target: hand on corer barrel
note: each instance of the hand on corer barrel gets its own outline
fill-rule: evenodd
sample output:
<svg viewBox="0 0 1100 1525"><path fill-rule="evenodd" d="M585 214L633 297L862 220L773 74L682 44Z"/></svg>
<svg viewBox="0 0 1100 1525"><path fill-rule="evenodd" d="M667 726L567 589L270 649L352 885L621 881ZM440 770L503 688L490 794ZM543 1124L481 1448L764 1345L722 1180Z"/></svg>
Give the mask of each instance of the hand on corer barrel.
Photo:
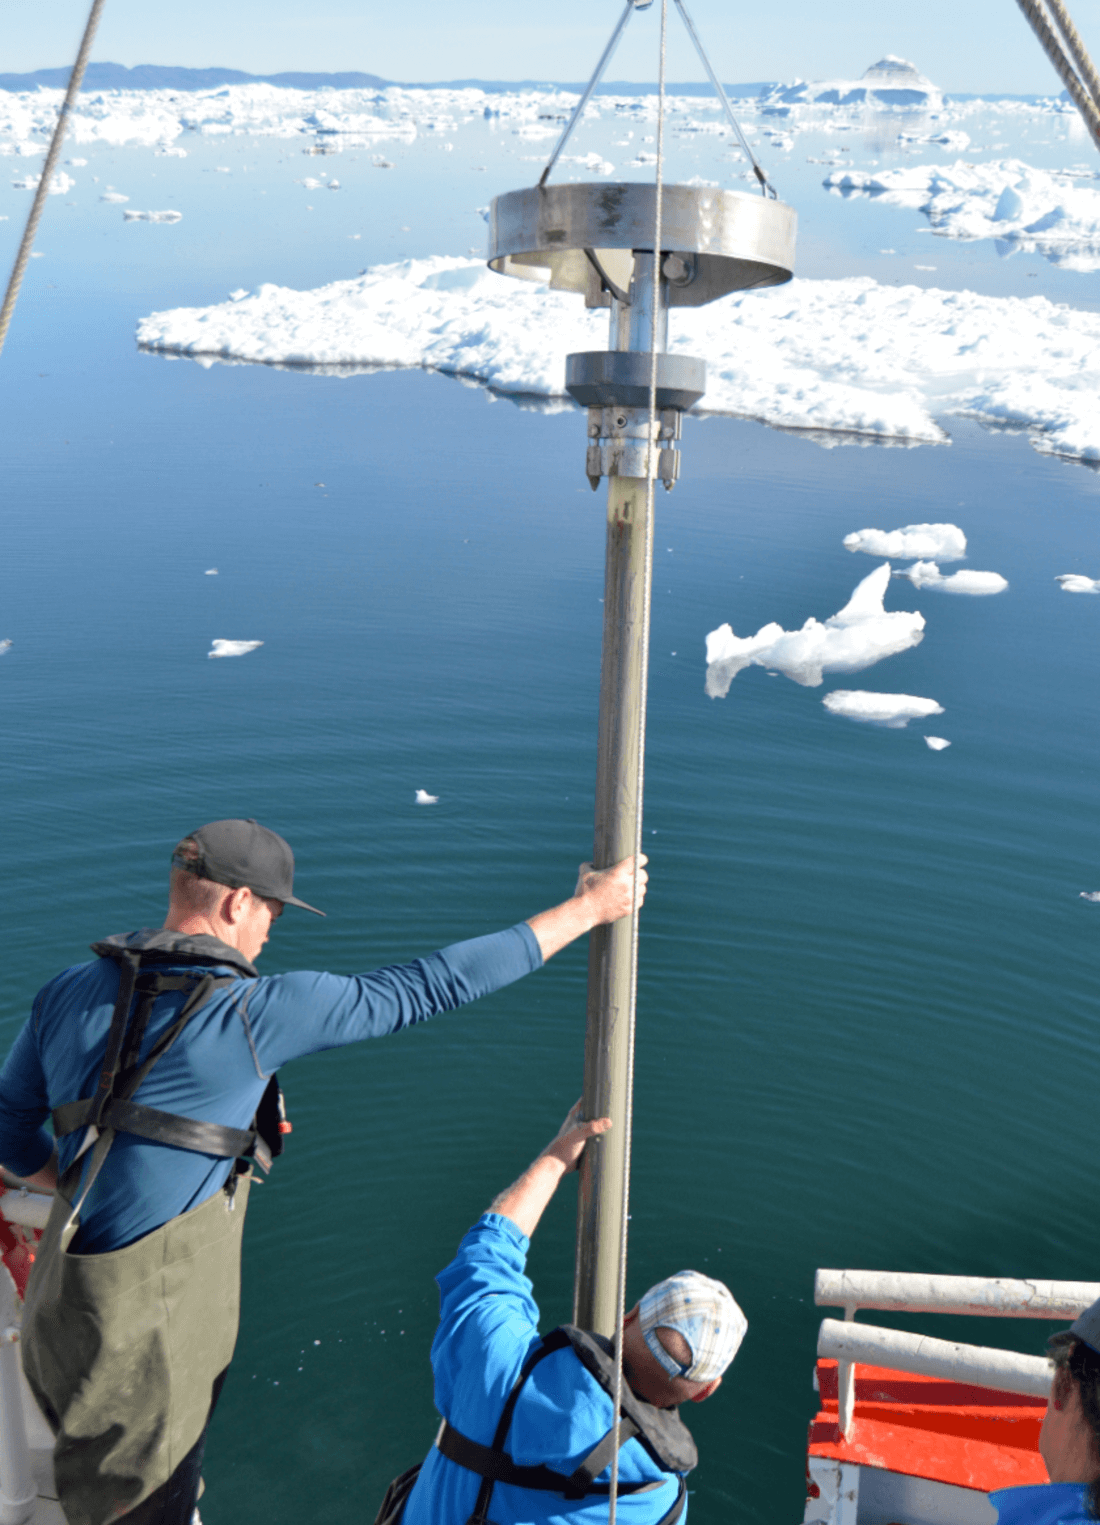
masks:
<svg viewBox="0 0 1100 1525"><path fill-rule="evenodd" d="M528 924L535 935L545 960L578 937L598 926L614 922L630 914L633 907L635 864L632 855L605 870L594 870L590 863L581 863L576 889L571 899L552 909L530 918ZM644 866L649 860L641 854L637 876L638 908L644 903L648 877Z"/></svg>

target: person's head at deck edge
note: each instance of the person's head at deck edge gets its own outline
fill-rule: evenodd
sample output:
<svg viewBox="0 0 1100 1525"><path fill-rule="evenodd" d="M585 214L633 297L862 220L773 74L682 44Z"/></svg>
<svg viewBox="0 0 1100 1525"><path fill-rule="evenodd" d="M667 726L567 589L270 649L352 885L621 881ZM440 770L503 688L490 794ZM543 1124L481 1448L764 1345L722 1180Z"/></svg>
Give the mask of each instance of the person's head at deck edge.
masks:
<svg viewBox="0 0 1100 1525"><path fill-rule="evenodd" d="M293 895L294 855L288 843L279 835L250 818L220 820L207 824L182 839L173 850L166 929L187 933L212 935L254 962L267 940L272 925L288 903L320 915L324 914Z"/></svg>

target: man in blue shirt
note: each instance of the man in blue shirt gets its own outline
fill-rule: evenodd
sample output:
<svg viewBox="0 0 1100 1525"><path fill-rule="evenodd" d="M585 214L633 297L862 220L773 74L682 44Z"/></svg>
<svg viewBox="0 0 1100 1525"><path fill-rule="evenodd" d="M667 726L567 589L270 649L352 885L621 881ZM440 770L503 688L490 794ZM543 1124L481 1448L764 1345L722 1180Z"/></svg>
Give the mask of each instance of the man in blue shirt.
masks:
<svg viewBox="0 0 1100 1525"><path fill-rule="evenodd" d="M1039 1438L1039 1449L1051 1481L1045 1485L1028 1485L995 1491L988 1496L998 1512L998 1525L1079 1525L1100 1518L1100 1300L1096 1301L1066 1330L1051 1337L1046 1346L1054 1366L1052 1387Z"/></svg>
<svg viewBox="0 0 1100 1525"><path fill-rule="evenodd" d="M454 1262L438 1276L442 1314L432 1348L436 1406L445 1421L424 1464L393 1484L375 1525L574 1525L602 1525L607 1520L614 1431L615 1360L611 1343L570 1327L539 1337L539 1310L524 1269L530 1238L564 1174L577 1168L586 1142L611 1128L609 1118L581 1122L577 1103L557 1135L517 1182L501 1194L463 1240ZM688 1270L657 1284L627 1313L622 1333L623 1395L617 1512L624 1525L673 1525L686 1517L685 1475L696 1463L695 1445L677 1413L678 1403L703 1401L717 1389L748 1325L725 1285Z"/></svg>
<svg viewBox="0 0 1100 1525"><path fill-rule="evenodd" d="M168 915L162 928L113 937L93 946L100 957L67 970L42 988L0 1074L0 1161L33 1185L59 1189L28 1288L23 1365L57 1437L54 1472L70 1525L171 1525L191 1519L206 1429L236 1338L239 1239L249 1180L234 1155L261 1154L252 1125L275 1072L290 1059L392 1032L469 1002L525 975L590 928L629 914L633 895L633 859L599 873L584 865L573 898L507 930L457 944L410 963L350 977L308 972L258 977L254 964L285 904L315 910L293 895L293 854L284 839L250 819L213 822L182 840L173 854ZM43 1128L52 1111L58 1144Z"/></svg>

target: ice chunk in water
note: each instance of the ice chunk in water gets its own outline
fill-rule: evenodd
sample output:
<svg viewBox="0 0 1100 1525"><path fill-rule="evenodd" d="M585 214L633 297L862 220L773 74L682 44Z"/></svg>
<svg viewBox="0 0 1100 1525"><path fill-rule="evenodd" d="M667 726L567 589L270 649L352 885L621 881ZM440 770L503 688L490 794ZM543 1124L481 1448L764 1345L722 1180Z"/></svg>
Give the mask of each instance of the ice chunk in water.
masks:
<svg viewBox="0 0 1100 1525"><path fill-rule="evenodd" d="M1063 591L1073 593L1100 594L1100 579L1092 579L1080 574L1061 574L1054 579L1061 585Z"/></svg>
<svg viewBox="0 0 1100 1525"><path fill-rule="evenodd" d="M415 791L415 803L419 805L431 805L439 802L439 797L431 794L423 789L419 788Z"/></svg>
<svg viewBox="0 0 1100 1525"><path fill-rule="evenodd" d="M140 220L155 223L175 223L181 220L183 214L175 210L143 211L127 209L122 213L126 221L136 221Z"/></svg>
<svg viewBox="0 0 1100 1525"><path fill-rule="evenodd" d="M897 570L894 575L908 578L916 588L930 588L949 593L976 596L987 596L1005 591L1009 585L1006 579L999 574L966 569L944 577L935 561L918 561L912 567Z"/></svg>
<svg viewBox="0 0 1100 1525"><path fill-rule="evenodd" d="M870 528L851 533L844 538L843 544L848 551L899 559L915 557L928 557L944 562L965 558L967 542L964 532L954 524L938 523L934 524L924 523L889 531Z"/></svg>
<svg viewBox="0 0 1100 1525"><path fill-rule="evenodd" d="M250 641L230 640L215 637L212 641L212 648L208 654L209 658L222 658L243 656L263 645L263 641L254 640Z"/></svg>
<svg viewBox="0 0 1100 1525"><path fill-rule="evenodd" d="M737 638L727 622L706 637L706 693L712 697L725 697L736 674L751 664L779 671L803 686L820 686L825 672L856 672L918 644L922 640L925 620L919 612L886 612L882 603L892 572L888 561L859 582L846 606L823 623L811 617L798 632L785 632L777 622L762 627L754 637Z"/></svg>
<svg viewBox="0 0 1100 1525"><path fill-rule="evenodd" d="M825 696L822 702L829 712L858 721L876 724L889 728L903 728L912 720L943 713L943 707L933 700L905 694L887 694L864 691L836 690Z"/></svg>
<svg viewBox="0 0 1100 1525"><path fill-rule="evenodd" d="M12 647L12 639L6 638L0 641L0 655L5 653Z"/></svg>
<svg viewBox="0 0 1100 1525"><path fill-rule="evenodd" d="M950 741L944 738L935 736L925 735L924 739L927 747L932 750L939 751L946 749L951 745Z"/></svg>

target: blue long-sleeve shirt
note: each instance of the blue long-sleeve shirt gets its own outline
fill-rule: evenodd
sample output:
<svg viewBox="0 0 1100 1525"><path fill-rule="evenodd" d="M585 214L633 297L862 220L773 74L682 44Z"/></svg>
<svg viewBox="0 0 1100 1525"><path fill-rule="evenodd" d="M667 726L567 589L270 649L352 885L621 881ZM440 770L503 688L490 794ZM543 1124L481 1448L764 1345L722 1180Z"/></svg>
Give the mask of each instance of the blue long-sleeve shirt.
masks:
<svg viewBox="0 0 1100 1525"><path fill-rule="evenodd" d="M467 1233L453 1262L437 1278L441 1296L441 1318L431 1351L437 1411L470 1440L491 1446L505 1402L528 1355L539 1342L539 1312L525 1268L529 1240L509 1218L489 1212ZM544 1464L568 1477L613 1424L613 1402L569 1347L547 1357L535 1367L522 1389L504 1448L521 1465ZM473 1510L482 1478L443 1456L433 1445L405 1509L403 1525L465 1525ZM537 1492L497 1483L489 1512L496 1525L603 1525L608 1515L608 1497L595 1495L580 1504L550 1492ZM661 1470L637 1439L631 1439L620 1449L621 1482L664 1481L664 1487L618 1499L618 1515L625 1525L656 1525L677 1499L679 1477ZM597 1480L609 1481L610 1467Z"/></svg>
<svg viewBox="0 0 1100 1525"><path fill-rule="evenodd" d="M1074 1483L1052 1483L1020 1486L996 1491L989 1494L989 1500L998 1512L998 1525L1083 1525L1094 1520L1088 1506L1089 1485Z"/></svg>
<svg viewBox="0 0 1100 1525"><path fill-rule="evenodd" d="M229 966L210 964L220 974L236 976L231 985L217 989L150 1073L133 1098L146 1106L235 1128L248 1128L270 1076L290 1059L394 1032L483 996L542 966L542 956L531 928L524 923L502 932L456 944L410 963L351 977L316 972L250 977ZM53 1107L94 1095L119 986L119 966L112 959L99 958L64 971L41 989L0 1073L0 1161L17 1174L30 1175L46 1164L55 1142L43 1125ZM100 1253L124 1246L211 1197L226 1181L233 1162L119 1133L81 1211L81 1225L72 1247L82 1253ZM185 996L170 992L157 1000L140 1050L142 1059L177 1016ZM85 1129L59 1140L59 1166L63 1172L78 1151Z"/></svg>

